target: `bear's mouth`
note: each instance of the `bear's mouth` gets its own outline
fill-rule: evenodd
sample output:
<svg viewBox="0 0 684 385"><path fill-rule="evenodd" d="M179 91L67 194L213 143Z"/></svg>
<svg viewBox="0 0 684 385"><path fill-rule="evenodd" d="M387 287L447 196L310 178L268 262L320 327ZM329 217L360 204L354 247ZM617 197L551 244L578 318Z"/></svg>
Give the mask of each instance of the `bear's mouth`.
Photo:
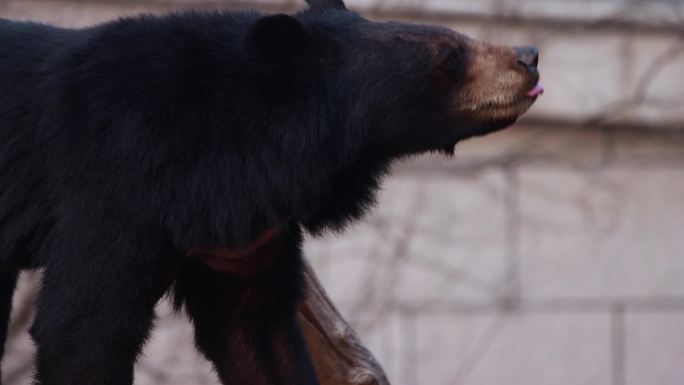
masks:
<svg viewBox="0 0 684 385"><path fill-rule="evenodd" d="M525 113L534 104L537 99L543 92L543 86L536 86L524 95L513 98L504 98L491 100L473 105L463 111L475 120L484 123L506 120L515 120Z"/></svg>
<svg viewBox="0 0 684 385"><path fill-rule="evenodd" d="M530 91L528 91L526 95L527 97L536 98L540 96L544 93L545 90L541 83L537 83Z"/></svg>
<svg viewBox="0 0 684 385"><path fill-rule="evenodd" d="M472 137L485 135L502 130L514 124L518 119L522 115L529 109L544 92L544 88L539 82L527 91L520 91L512 96L494 99L481 103L474 103L468 106L460 108L457 114L466 117L465 131L463 124L460 127L458 140L447 142L442 149L446 154L453 154L456 144L462 140ZM464 122L460 120L461 124Z"/></svg>
<svg viewBox="0 0 684 385"><path fill-rule="evenodd" d="M481 112L485 119L485 121L498 120L516 119L528 111L530 107L534 104L538 96L539 95L532 96L528 96L529 94L524 97L516 99L506 103L496 104L490 104L482 107Z"/></svg>
<svg viewBox="0 0 684 385"><path fill-rule="evenodd" d="M545 91L544 87L539 83L535 83L531 88L521 88L507 94L498 94L495 92L481 100L477 99L462 103L460 107L455 111L455 115L463 114L473 119L484 123L494 121L516 119L526 112Z"/></svg>

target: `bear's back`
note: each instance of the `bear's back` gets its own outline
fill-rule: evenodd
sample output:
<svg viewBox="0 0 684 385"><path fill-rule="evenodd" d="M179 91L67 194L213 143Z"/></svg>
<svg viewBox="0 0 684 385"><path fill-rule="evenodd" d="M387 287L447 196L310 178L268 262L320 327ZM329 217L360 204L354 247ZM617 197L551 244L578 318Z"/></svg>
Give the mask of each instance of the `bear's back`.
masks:
<svg viewBox="0 0 684 385"><path fill-rule="evenodd" d="M64 201L75 201L74 191L87 195L102 179L113 185L101 190L114 191L125 185L132 190L145 190L129 181L140 180L147 167L154 168L182 157L180 151L196 153L177 130L183 126L187 138L201 142L210 137L203 107L210 103L223 103L215 98L215 82L236 63L242 36L250 24L260 16L256 13L186 12L161 16L146 15L124 18L89 28L74 30L27 22L18 22L0 19L0 124L0 266L33 265L29 258L40 250L50 238L54 224L60 222L59 208L67 206Z"/></svg>

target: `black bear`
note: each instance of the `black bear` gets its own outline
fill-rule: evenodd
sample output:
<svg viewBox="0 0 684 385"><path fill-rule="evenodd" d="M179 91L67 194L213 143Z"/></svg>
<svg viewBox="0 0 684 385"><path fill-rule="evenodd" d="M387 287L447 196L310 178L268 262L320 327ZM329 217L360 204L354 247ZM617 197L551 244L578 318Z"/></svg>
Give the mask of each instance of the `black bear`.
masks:
<svg viewBox="0 0 684 385"><path fill-rule="evenodd" d="M292 16L241 12L186 12L161 16L130 17L85 29L75 30L0 19L0 327L4 341L16 275L22 269L45 269L32 336L37 345L36 384L131 385L134 363L153 323L155 303L169 291L195 324L197 348L213 363L223 385L318 385L296 318L296 308L304 293L301 250L302 234L340 229L369 210L379 181L394 159L435 150L450 153L458 141L510 126L540 95L537 49L488 45L441 27L391 22L371 22L346 9L341 0L309 0L310 8Z"/></svg>

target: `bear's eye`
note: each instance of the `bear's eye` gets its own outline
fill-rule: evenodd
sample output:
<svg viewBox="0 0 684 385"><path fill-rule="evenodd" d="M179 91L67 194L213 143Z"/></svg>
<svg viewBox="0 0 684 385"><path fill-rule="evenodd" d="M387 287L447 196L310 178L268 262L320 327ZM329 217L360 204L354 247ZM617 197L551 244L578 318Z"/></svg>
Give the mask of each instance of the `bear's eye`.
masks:
<svg viewBox="0 0 684 385"><path fill-rule="evenodd" d="M464 53L462 49L457 48L455 49L451 49L447 52L445 57L442 62L441 67L445 70L449 71L453 71L459 69L462 65L464 57Z"/></svg>

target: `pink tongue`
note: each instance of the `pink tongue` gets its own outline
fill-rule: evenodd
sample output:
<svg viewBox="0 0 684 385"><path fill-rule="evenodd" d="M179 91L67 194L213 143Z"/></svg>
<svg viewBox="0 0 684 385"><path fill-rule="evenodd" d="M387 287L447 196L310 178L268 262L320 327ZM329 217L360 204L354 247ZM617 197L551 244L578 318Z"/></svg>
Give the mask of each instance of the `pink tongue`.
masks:
<svg viewBox="0 0 684 385"><path fill-rule="evenodd" d="M544 88L541 84L537 84L532 90L528 91L527 96L532 97L536 97L543 94L544 92Z"/></svg>

